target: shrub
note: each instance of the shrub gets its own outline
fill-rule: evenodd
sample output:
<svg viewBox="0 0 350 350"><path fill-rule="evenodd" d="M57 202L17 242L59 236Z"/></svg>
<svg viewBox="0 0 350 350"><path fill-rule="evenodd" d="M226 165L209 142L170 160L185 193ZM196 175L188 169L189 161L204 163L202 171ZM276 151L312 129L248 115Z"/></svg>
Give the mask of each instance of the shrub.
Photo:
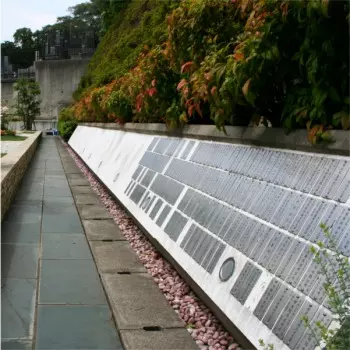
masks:
<svg viewBox="0 0 350 350"><path fill-rule="evenodd" d="M73 109L70 107L66 107L68 108L64 108L60 111L58 123L58 129L59 133L65 141L68 141L71 136L76 128L77 126L77 122L74 117L73 113Z"/></svg>
<svg viewBox="0 0 350 350"><path fill-rule="evenodd" d="M9 129L7 130L6 131L6 135L11 136L16 136L16 131L14 130Z"/></svg>
<svg viewBox="0 0 350 350"><path fill-rule="evenodd" d="M170 1L144 0L131 2L119 16L106 34L93 59L79 89L79 99L74 108L77 120L104 121L164 122L170 126L177 126L183 123L215 123L220 130L227 124L243 126L262 121L265 126L282 127L287 131L299 128L307 128L310 142L329 141L327 130L334 128L350 129L349 104L349 42L346 34L349 30L349 3L344 1L304 0L297 1L277 0L196 0Z"/></svg>
<svg viewBox="0 0 350 350"><path fill-rule="evenodd" d="M60 134L65 141L68 141L72 135L77 126L77 122L74 120L68 120L66 121L60 121L58 124L58 130Z"/></svg>

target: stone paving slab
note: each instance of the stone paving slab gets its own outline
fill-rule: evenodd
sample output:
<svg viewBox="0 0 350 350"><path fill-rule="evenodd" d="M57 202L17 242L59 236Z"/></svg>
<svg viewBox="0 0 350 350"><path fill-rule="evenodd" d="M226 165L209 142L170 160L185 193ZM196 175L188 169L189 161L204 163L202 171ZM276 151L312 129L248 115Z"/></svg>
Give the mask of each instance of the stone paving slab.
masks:
<svg viewBox="0 0 350 350"><path fill-rule="evenodd" d="M4 219L4 221L8 222L25 223L31 224L40 223L42 214L42 208L41 204L34 205L30 204L23 204L15 203L15 204L11 206Z"/></svg>
<svg viewBox="0 0 350 350"><path fill-rule="evenodd" d="M46 197L43 202L43 206L45 207L55 203L58 203L66 205L74 205L74 201L73 197L69 196L71 197Z"/></svg>
<svg viewBox="0 0 350 350"><path fill-rule="evenodd" d="M15 278L37 278L38 266L39 250L39 246L36 244L13 244L1 243L1 277L4 278L14 277Z"/></svg>
<svg viewBox="0 0 350 350"><path fill-rule="evenodd" d="M66 305L70 304L97 305L106 304L106 300L96 268L93 260L42 260L40 279L39 304L61 304Z"/></svg>
<svg viewBox="0 0 350 350"><path fill-rule="evenodd" d="M85 237L81 234L68 234L64 235L50 234L43 234L42 249L42 259L73 259L77 260L84 259L92 259L91 253Z"/></svg>
<svg viewBox="0 0 350 350"><path fill-rule="evenodd" d="M82 221L87 239L91 241L113 240L118 241L125 241L126 239L122 234L119 228L112 219L108 220L82 220Z"/></svg>
<svg viewBox="0 0 350 350"><path fill-rule="evenodd" d="M105 207L101 204L97 205L93 204L94 205L78 205L78 209L81 217L85 220L104 219L109 219L112 217L111 216Z"/></svg>
<svg viewBox="0 0 350 350"><path fill-rule="evenodd" d="M8 339L10 340L3 339L1 342L1 349L6 350L32 350L32 340L16 340Z"/></svg>
<svg viewBox="0 0 350 350"><path fill-rule="evenodd" d="M33 190L23 191L17 193L14 200L16 201L29 200L42 200L43 198L43 191L38 191L34 189Z"/></svg>
<svg viewBox="0 0 350 350"><path fill-rule="evenodd" d="M73 195L84 194L95 194L95 193L91 187L92 186L71 186L71 190L73 194Z"/></svg>
<svg viewBox="0 0 350 350"><path fill-rule="evenodd" d="M80 174L76 173L72 173L70 174L66 174L68 181L72 180L76 180L78 179L82 180L86 180L86 178L81 172Z"/></svg>
<svg viewBox="0 0 350 350"><path fill-rule="evenodd" d="M2 338L10 339L23 338L30 338L33 333L34 318L37 280L35 279L4 278L6 279L2 279L1 298L1 334Z"/></svg>
<svg viewBox="0 0 350 350"><path fill-rule="evenodd" d="M159 331L131 330L124 330L120 331L122 341L124 345L124 350L164 350L168 349L179 350L198 350L198 347L189 334L185 329L163 329Z"/></svg>
<svg viewBox="0 0 350 350"><path fill-rule="evenodd" d="M50 233L83 233L83 230L80 219L77 213L73 212L74 213L64 213L59 215L51 214L43 214L42 228L43 232Z"/></svg>
<svg viewBox="0 0 350 350"><path fill-rule="evenodd" d="M127 241L110 242L92 241L91 240L90 244L92 251L94 255L95 261L100 274L105 273L131 272L132 273L146 273L147 271L131 248Z"/></svg>
<svg viewBox="0 0 350 350"><path fill-rule="evenodd" d="M58 187L58 188L62 187L67 188L69 187L68 182L65 178L61 177L57 178L46 178L45 181L45 187Z"/></svg>
<svg viewBox="0 0 350 350"><path fill-rule="evenodd" d="M75 165L76 166L70 165L69 166L65 166L64 171L68 174L80 174L81 172L81 170Z"/></svg>
<svg viewBox="0 0 350 350"><path fill-rule="evenodd" d="M58 187L45 187L44 194L45 200L46 198L55 197L69 197L71 196L71 192L69 188L68 183L66 186Z"/></svg>
<svg viewBox="0 0 350 350"><path fill-rule="evenodd" d="M25 223L7 222L3 222L1 233L1 243L20 243L35 244L39 244L40 240L40 232L41 222L33 223Z"/></svg>
<svg viewBox="0 0 350 350"><path fill-rule="evenodd" d="M69 180L69 184L72 186L90 186L90 185L89 181L85 178L86 179L71 179Z"/></svg>
<svg viewBox="0 0 350 350"><path fill-rule="evenodd" d="M141 329L146 326L167 328L184 327L185 324L179 318L172 308L170 307L165 298L153 281L151 275L140 273L142 274L118 275L104 274L101 276L109 299L117 326L119 330L132 329Z"/></svg>
<svg viewBox="0 0 350 350"><path fill-rule="evenodd" d="M76 204L79 205L85 205L96 204L100 204L100 201L96 194L78 194L76 195L75 196Z"/></svg>
<svg viewBox="0 0 350 350"><path fill-rule="evenodd" d="M84 349L108 350L106 349L122 350L123 348L120 342L112 320L111 313L107 305L97 306L46 306L40 305L38 308L38 319L36 345L36 349L50 350L49 349L55 350L68 349L66 350Z"/></svg>

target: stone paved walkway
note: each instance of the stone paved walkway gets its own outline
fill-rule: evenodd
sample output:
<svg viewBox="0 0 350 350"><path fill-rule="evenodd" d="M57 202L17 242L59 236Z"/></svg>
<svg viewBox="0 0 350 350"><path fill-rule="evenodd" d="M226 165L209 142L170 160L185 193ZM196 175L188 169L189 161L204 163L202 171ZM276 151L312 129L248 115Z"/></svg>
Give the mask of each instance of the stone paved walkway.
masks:
<svg viewBox="0 0 350 350"><path fill-rule="evenodd" d="M1 307L2 349L122 349L109 306L75 205L54 137L44 137L25 176L12 206L2 224L2 241L1 248L2 274Z"/></svg>

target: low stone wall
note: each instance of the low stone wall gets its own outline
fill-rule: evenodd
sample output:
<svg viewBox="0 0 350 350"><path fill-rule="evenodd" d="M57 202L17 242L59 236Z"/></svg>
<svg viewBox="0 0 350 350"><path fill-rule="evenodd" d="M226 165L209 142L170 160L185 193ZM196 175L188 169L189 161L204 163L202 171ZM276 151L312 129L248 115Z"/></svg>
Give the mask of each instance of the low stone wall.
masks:
<svg viewBox="0 0 350 350"><path fill-rule="evenodd" d="M34 126L37 131L44 131L53 128L57 128L57 122L54 118L54 120L35 120L34 125L33 123L33 128L34 130ZM10 121L9 124L9 128L13 130L21 130L23 127L23 122L21 121Z"/></svg>
<svg viewBox="0 0 350 350"><path fill-rule="evenodd" d="M18 187L27 168L33 156L40 141L42 133L40 132L36 132L33 134L29 134L26 140L22 141L22 144L12 152L4 156L1 160L1 221L2 221L14 198Z"/></svg>

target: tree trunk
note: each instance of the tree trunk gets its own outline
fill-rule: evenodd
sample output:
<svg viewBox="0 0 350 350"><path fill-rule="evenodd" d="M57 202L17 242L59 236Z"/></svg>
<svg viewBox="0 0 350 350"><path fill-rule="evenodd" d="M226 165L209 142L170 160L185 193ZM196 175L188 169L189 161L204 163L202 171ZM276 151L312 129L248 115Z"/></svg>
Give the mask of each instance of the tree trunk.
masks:
<svg viewBox="0 0 350 350"><path fill-rule="evenodd" d="M27 117L26 120L26 130L27 130L31 131L32 129L32 123L31 118Z"/></svg>

